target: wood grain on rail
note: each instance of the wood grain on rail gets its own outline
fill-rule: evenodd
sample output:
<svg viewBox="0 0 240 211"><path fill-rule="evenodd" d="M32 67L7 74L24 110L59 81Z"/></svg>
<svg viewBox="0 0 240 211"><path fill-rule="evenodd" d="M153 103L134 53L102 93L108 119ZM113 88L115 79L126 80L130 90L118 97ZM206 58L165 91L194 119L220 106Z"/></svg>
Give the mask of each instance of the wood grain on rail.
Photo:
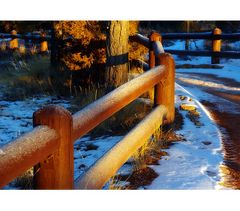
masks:
<svg viewBox="0 0 240 211"><path fill-rule="evenodd" d="M163 121L167 113L167 108L162 105L158 106L135 127L119 142L111 149L101 158L87 170L85 174L78 179L75 184L75 188L80 189L101 189L104 185L117 171L133 154L137 149L141 147L154 132L159 128Z"/></svg>
<svg viewBox="0 0 240 211"><path fill-rule="evenodd" d="M167 69L163 66L158 66L147 72L124 84L108 94L97 100L92 103L73 115L73 139L74 141L84 135L99 124L111 116L122 108L127 105L141 95L161 81L165 77Z"/></svg>
<svg viewBox="0 0 240 211"><path fill-rule="evenodd" d="M45 159L50 155L57 149L59 144L58 141L58 135L55 130L51 129L47 126L38 126L30 132L24 135L0 149L0 188L12 181L13 179L22 174L27 170L39 162Z"/></svg>

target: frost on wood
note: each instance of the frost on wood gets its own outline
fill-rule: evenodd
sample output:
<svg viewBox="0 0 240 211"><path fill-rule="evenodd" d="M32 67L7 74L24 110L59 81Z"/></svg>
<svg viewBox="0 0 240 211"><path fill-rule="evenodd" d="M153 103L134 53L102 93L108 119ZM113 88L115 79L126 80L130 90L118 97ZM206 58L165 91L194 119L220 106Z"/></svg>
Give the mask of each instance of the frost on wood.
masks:
<svg viewBox="0 0 240 211"><path fill-rule="evenodd" d="M162 66L155 68L128 82L101 98L92 103L80 111L73 115L73 139L75 140L85 134L93 128L108 118L113 114L131 102L151 88L158 83L164 78L165 68Z"/></svg>
<svg viewBox="0 0 240 211"><path fill-rule="evenodd" d="M1 148L0 159L0 186L5 185L17 176L34 165L40 161L44 159L49 155L54 152L58 145L57 141L58 137L57 133L52 129L46 126L38 126L30 132L26 134L7 145Z"/></svg>
<svg viewBox="0 0 240 211"><path fill-rule="evenodd" d="M104 184L108 181L110 177L114 175L117 171L132 155L135 151L143 145L146 141L154 132L154 131L158 129L162 123L163 119L166 116L167 110L165 106L161 105L162 106L158 106L133 129L118 143L111 149L90 168L79 180L76 184L76 188L85 189L97 189L102 188Z"/></svg>

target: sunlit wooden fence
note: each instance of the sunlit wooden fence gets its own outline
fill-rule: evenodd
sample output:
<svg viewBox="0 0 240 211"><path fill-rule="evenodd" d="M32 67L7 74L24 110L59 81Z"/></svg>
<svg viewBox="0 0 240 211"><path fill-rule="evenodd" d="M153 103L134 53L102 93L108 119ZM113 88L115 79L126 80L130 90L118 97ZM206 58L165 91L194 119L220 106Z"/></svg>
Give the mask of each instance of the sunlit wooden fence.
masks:
<svg viewBox="0 0 240 211"><path fill-rule="evenodd" d="M178 39L183 40L194 39L198 39L211 40L212 42L212 47L211 51L207 50L170 50L172 49L165 50L168 52L172 54L181 55L196 56L211 57L211 63L213 64L217 64L220 62L220 58L224 58L239 59L240 57L240 52L238 51L221 51L222 40L239 41L240 39L240 33L222 33L221 29L217 28L215 28L212 32L192 33L165 33L161 34L162 39L165 40L174 40Z"/></svg>
<svg viewBox="0 0 240 211"><path fill-rule="evenodd" d="M240 33L222 33L221 29L216 28L211 32L187 33L162 33L160 36L160 41L167 40L178 40L201 39L208 40L212 41L212 50L183 50L171 49L165 50L169 53L178 55L199 56L207 57L211 57L212 64L216 64L220 62L220 58L224 58L239 59L240 57L240 51L221 51L222 40L236 41L240 41ZM11 39L9 42L9 49L20 49L19 39L27 41L30 40L34 43L38 43L39 47L38 52L43 53L48 51L51 45L51 52L56 51L55 46L55 42L53 37L43 32L38 35L23 35L19 34L14 30L9 34L0 33L0 38L4 38ZM82 47L77 40L69 37L69 38L62 40L57 41L64 53L76 53L81 51ZM105 47L106 43L102 40L98 41L93 41L88 45L92 45L95 48L100 48ZM141 35L130 36L130 40L136 40L136 36L137 37L141 37ZM70 43L74 45L70 47L66 47L65 43ZM137 40L143 44L146 44L145 41L137 39ZM55 56L54 54L51 55Z"/></svg>
<svg viewBox="0 0 240 211"><path fill-rule="evenodd" d="M67 110L60 106L50 105L39 110L33 114L33 121L34 129L13 141L0 149L0 187L3 187L30 168L34 166L34 189L101 189L104 185L118 170L144 143L162 124L168 124L173 122L175 114L174 99L174 89L175 67L173 57L169 54L165 53L160 42L160 37L157 33L152 33L149 38L138 35L135 40L149 48L149 64L150 70L119 87L101 98L95 101L78 112L72 115ZM119 142L98 160L83 174L75 181L73 181L74 175L74 150L73 146L75 141L80 138L105 120L143 94L154 87L154 107L151 113L148 115Z"/></svg>
<svg viewBox="0 0 240 211"><path fill-rule="evenodd" d="M169 50L167 52L182 55L211 56L214 63L216 63L219 57L240 58L238 52L221 52L221 39L239 40L240 34L221 34L221 30L215 29L213 33L205 33L159 34L154 32L147 37L138 34L129 38L130 40L140 43L149 49L149 60L145 67L148 71L114 90L73 115L62 107L50 105L39 110L33 114L33 121L34 129L5 146L0 149L0 187L3 187L30 168L34 166L34 189L100 189L118 170L133 154L139 148L143 145L146 139L150 137L161 124L168 124L173 122L175 114L174 101L174 89L175 67L174 60L170 54L165 53L161 43L163 39L208 39L212 40L212 51L191 51ZM119 142L95 163L83 174L75 181L73 181L74 167L73 146L75 141L83 136L93 129L102 122L143 94L154 88L154 110L146 117ZM18 46L18 39L26 39L35 40L40 43L40 48L44 53L48 48L48 42L51 42L51 37L43 33L42 35L18 35L15 31L10 34L0 34L1 38L11 38L12 43L10 45L13 49ZM78 51L78 47L74 48L69 51ZM104 43L99 43L99 46L104 46Z"/></svg>
<svg viewBox="0 0 240 211"><path fill-rule="evenodd" d="M14 50L18 49L20 52L26 49L26 44L20 43L20 40L24 40L24 42L31 41L33 45L34 44L39 44L39 49L36 50L40 53L44 53L48 51L49 50L49 46L48 45L51 40L51 36L45 34L47 33L43 32L42 32L38 35L29 34L25 35L19 34L14 30L10 32L12 34L0 33L0 39L8 39L8 41L7 42L5 40L1 41L1 45L5 44L9 49ZM7 45L6 43L7 43L9 44Z"/></svg>

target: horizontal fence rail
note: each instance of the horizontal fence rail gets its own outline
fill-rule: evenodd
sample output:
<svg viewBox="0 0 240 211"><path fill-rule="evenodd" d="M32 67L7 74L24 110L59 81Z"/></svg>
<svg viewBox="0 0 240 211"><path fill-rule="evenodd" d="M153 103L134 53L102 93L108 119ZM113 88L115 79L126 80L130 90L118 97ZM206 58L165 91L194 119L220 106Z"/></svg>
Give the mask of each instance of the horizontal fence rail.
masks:
<svg viewBox="0 0 240 211"><path fill-rule="evenodd" d="M240 40L240 33L226 34L228 33L222 33L221 29L217 28L216 28L211 32L189 33L163 33L158 36L162 37L160 39L161 43L163 38L163 40L178 39L185 39L183 40L194 39L207 39L212 41L212 51L200 50L195 51L185 50L175 50L171 49L165 50L168 52L172 54L178 55L199 56L207 57L211 57L211 63L214 64L219 64L220 62L220 58L224 58L239 59L240 57L240 52L234 51L221 51L222 40L230 40L235 41ZM188 49L188 45L186 40L185 48Z"/></svg>
<svg viewBox="0 0 240 211"><path fill-rule="evenodd" d="M167 108L165 106L159 105L136 126L119 142L111 149L91 167L75 182L75 189L101 189L112 176L116 174L119 169L134 153L138 149L145 143L148 138L150 138L154 131L155 131L160 127L163 122L163 120L166 116L167 112Z"/></svg>
<svg viewBox="0 0 240 211"><path fill-rule="evenodd" d="M39 126L34 128L31 132L27 133L9 144L5 146L0 149L0 187L1 187L7 184L15 178L23 173L41 161L45 160L48 156L52 154L58 147L58 135L55 130L51 129L47 126Z"/></svg>
<svg viewBox="0 0 240 211"><path fill-rule="evenodd" d="M136 34L134 35L129 37L130 41L136 42L146 47L146 48L150 48L150 45L149 38L146 37L140 34Z"/></svg>
<svg viewBox="0 0 240 211"><path fill-rule="evenodd" d="M215 35L211 32L202 32L204 33L199 32L197 33L161 33L161 35L164 40L181 39L199 39L216 40L232 40L237 41L235 40L240 40L240 33L232 33L230 34L224 33L217 35Z"/></svg>
<svg viewBox="0 0 240 211"><path fill-rule="evenodd" d="M111 116L122 108L124 107L158 83L166 76L167 69L163 66L159 66L130 81L111 92L73 115L73 141L79 138L88 132L99 124L103 121Z"/></svg>
<svg viewBox="0 0 240 211"><path fill-rule="evenodd" d="M28 40L41 41L43 38L41 35L33 35L29 34L31 35L17 34L12 34L0 33L0 39L3 38L1 39L10 38L16 38L26 40ZM51 41L51 36L49 35L47 35L43 37L45 38L44 39L48 41Z"/></svg>

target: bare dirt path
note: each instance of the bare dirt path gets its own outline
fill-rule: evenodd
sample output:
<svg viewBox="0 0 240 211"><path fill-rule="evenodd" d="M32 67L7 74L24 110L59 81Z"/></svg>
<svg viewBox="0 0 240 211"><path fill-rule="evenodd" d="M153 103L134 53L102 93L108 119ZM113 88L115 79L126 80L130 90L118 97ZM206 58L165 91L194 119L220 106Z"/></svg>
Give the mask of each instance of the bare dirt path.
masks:
<svg viewBox="0 0 240 211"><path fill-rule="evenodd" d="M233 79L221 78L211 74L196 73L184 72L186 73L181 72L177 77L178 78L177 82L186 87L198 89L209 95L208 98L210 100L202 100L201 103L207 107L211 114L211 115L216 122L224 136L222 145L223 147L224 163L221 167L222 177L222 183L224 186L236 189L240 189L240 91L234 91L225 89L220 87L223 85L229 87L240 88L240 83ZM195 83L194 79L199 80L206 82L210 82L206 87L202 84ZM218 87L211 87L211 83L217 84L222 85ZM189 81L181 80L181 78L189 78Z"/></svg>

